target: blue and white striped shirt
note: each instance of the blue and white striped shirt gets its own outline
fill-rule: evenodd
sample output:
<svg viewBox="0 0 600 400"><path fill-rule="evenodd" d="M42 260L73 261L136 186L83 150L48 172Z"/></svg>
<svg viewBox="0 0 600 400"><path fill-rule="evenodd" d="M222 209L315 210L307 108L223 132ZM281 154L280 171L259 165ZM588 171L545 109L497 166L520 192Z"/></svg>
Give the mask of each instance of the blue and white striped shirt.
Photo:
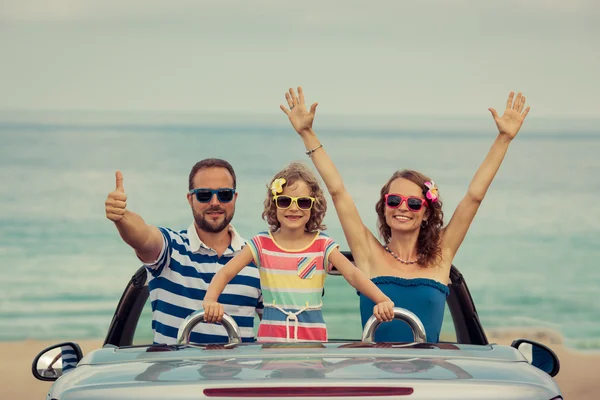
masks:
<svg viewBox="0 0 600 400"><path fill-rule="evenodd" d="M201 308L206 291L214 275L245 246L245 242L230 224L229 231L232 238L230 245L221 257L213 250L200 241L193 222L186 231L176 232L167 228L159 228L164 238L163 248L157 260L151 264L144 264L147 269L152 313L152 326L155 343L175 344L179 326L188 315ZM243 342L254 342L254 318L256 313L262 314L263 309L259 270L252 264L247 266L228 284L218 300L224 307L224 312L232 316L239 326ZM226 343L228 339L226 332L222 325L215 324L199 323L192 332L189 340L198 343Z"/></svg>
<svg viewBox="0 0 600 400"><path fill-rule="evenodd" d="M62 368L62 372L63 374L71 370L76 367L77 363L77 355L74 349L70 346L61 346Z"/></svg>

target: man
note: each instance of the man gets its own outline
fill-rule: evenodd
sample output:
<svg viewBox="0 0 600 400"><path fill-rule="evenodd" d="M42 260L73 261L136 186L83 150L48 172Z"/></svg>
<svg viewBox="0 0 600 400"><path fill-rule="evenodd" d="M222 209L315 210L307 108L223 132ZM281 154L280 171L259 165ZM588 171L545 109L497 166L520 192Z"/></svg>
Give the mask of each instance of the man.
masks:
<svg viewBox="0 0 600 400"><path fill-rule="evenodd" d="M234 215L237 196L235 172L229 163L220 159L205 159L195 164L189 175L189 191L187 199L192 211L194 221L187 230L179 232L166 228L148 225L140 216L127 209L122 172L116 171L116 190L109 194L105 204L107 218L114 222L123 240L133 248L149 273L149 285L153 319L154 343L175 344L179 325L191 313L202 307L202 301L214 274L243 248L245 241L230 224ZM243 342L254 341L254 314L262 314L262 302L258 269L253 265L248 265L229 284L218 300L224 304L225 312L232 316L240 328ZM225 329L221 325L200 323L191 334L190 341L200 343L225 343L228 339Z"/></svg>

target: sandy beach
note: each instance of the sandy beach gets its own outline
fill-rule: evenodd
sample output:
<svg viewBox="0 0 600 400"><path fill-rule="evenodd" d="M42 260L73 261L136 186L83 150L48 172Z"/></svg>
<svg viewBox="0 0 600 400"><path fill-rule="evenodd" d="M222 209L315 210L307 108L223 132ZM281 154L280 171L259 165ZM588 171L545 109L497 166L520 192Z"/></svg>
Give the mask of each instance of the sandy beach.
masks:
<svg viewBox="0 0 600 400"><path fill-rule="evenodd" d="M561 361L561 369L556 380L563 393L565 399L592 400L600 398L600 379L596 369L600 363L600 354L592 354L580 352L565 348L559 335L546 331L524 330L501 330L487 333L490 343L509 344L516 338L529 338L548 345L555 351ZM39 351L60 341L40 341L29 340L18 342L0 342L0 351L3 356L4 362L1 366L0 373L2 380L0 387L0 398L27 399L43 399L52 382L44 382L36 380L31 373L31 363ZM85 354L101 346L102 340L77 341Z"/></svg>

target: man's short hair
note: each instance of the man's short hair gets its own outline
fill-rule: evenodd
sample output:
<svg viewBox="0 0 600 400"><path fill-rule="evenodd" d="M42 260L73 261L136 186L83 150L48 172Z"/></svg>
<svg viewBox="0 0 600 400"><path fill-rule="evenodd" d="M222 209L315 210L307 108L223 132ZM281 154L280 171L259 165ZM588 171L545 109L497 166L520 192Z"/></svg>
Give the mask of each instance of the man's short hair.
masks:
<svg viewBox="0 0 600 400"><path fill-rule="evenodd" d="M236 175L233 168L230 163L224 160L215 158L210 158L199 161L195 164L192 169L189 175L189 190L194 189L193 185L193 181L195 176L199 170L203 169L212 168L224 168L229 172L233 179L233 188L236 189Z"/></svg>

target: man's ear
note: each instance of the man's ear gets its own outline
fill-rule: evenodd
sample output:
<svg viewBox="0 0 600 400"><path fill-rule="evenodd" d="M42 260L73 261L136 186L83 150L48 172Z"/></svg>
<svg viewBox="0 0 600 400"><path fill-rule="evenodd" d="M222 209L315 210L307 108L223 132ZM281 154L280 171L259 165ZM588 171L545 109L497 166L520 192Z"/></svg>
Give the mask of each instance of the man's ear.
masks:
<svg viewBox="0 0 600 400"><path fill-rule="evenodd" d="M191 194L189 193L187 193L186 196L188 202L191 207L193 206L192 201L193 203L193 199Z"/></svg>

